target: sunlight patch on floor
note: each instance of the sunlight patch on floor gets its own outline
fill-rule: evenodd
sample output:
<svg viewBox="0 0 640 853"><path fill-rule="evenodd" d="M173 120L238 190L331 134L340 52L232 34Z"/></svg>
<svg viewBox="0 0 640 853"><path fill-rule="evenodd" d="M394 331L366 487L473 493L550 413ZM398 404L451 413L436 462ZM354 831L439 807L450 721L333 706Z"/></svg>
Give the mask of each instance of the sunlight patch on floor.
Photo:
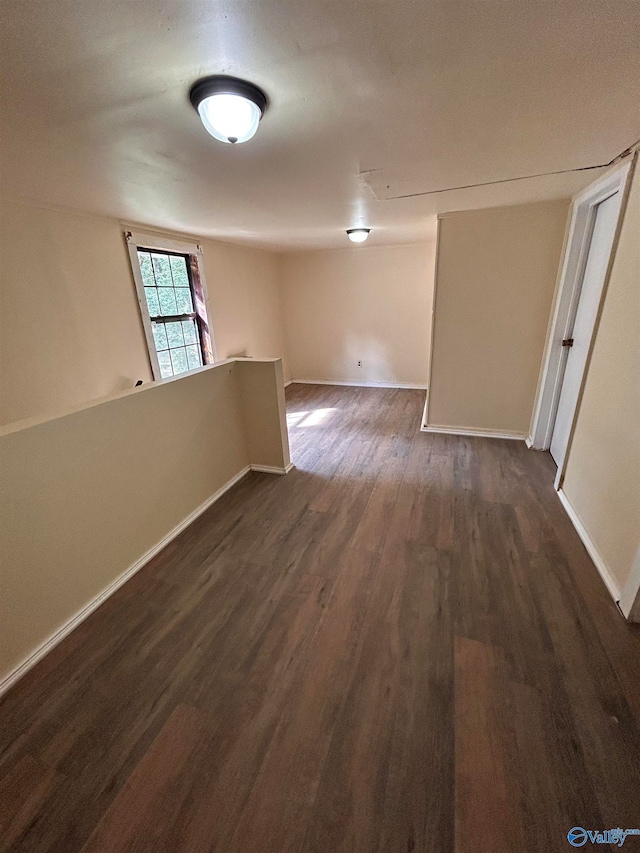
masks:
<svg viewBox="0 0 640 853"><path fill-rule="evenodd" d="M336 408L325 408L315 410L291 413L287 414L287 423L288 427L293 428L315 426L323 424Z"/></svg>

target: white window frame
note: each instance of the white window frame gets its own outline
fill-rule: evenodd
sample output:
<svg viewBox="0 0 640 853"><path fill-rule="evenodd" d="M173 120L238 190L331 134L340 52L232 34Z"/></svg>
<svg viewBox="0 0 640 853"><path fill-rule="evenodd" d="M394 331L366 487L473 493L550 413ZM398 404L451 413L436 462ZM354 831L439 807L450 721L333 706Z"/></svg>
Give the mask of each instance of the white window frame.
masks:
<svg viewBox="0 0 640 853"><path fill-rule="evenodd" d="M149 235L145 233L125 230L124 234L127 245L147 346L153 376L155 381L166 381L161 375L153 333L151 320L146 299L138 255L138 249L149 249L161 252L166 251L196 257L199 278L204 298L207 315L207 321L214 363L218 361L207 286L204 267L203 249L199 244L178 241L160 236ZM187 371L179 376L193 371ZM167 377L168 380L176 377Z"/></svg>

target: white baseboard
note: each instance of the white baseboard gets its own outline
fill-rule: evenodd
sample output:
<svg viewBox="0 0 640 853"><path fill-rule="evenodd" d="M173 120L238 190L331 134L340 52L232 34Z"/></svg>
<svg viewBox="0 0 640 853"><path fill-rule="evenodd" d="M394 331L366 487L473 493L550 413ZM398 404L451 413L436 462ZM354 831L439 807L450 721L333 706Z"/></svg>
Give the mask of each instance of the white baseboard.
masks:
<svg viewBox="0 0 640 853"><path fill-rule="evenodd" d="M283 475L287 474L293 467L293 463L289 463L287 466L283 467L268 466L256 465L251 464L250 469L251 471L274 474Z"/></svg>
<svg viewBox="0 0 640 853"><path fill-rule="evenodd" d="M627 581L621 591L619 606L626 618L632 617L632 621L640 621L640 613L635 605L640 593L640 545L636 552Z"/></svg>
<svg viewBox="0 0 640 853"><path fill-rule="evenodd" d="M0 681L0 696L8 690L40 660L69 634L94 611L195 520L237 483L251 470L252 466L246 466L184 519L156 544L144 554L53 634L38 647L12 671ZM268 469L274 473L284 473L284 469Z"/></svg>
<svg viewBox="0 0 640 853"><path fill-rule="evenodd" d="M360 382L352 381L332 380L292 379L289 384L304 384L319 385L338 386L357 387L380 388L420 390L426 390L428 385L405 383L389 383L372 381L367 383L366 381Z"/></svg>
<svg viewBox="0 0 640 853"><path fill-rule="evenodd" d="M532 449L536 451L543 451L549 449L535 444L534 436L531 433L526 437L525 442L528 449Z"/></svg>
<svg viewBox="0 0 640 853"><path fill-rule="evenodd" d="M422 425L421 432L445 434L474 437L494 438L525 441L526 439L526 433L519 433L505 432L497 430L493 431L479 430L469 428L440 426L428 426Z"/></svg>
<svg viewBox="0 0 640 853"><path fill-rule="evenodd" d="M611 595L616 603L620 602L621 594L620 589L616 581L610 572L604 560L598 551L594 543L563 490L561 488L557 493L560 500L572 523L601 576Z"/></svg>
<svg viewBox="0 0 640 853"><path fill-rule="evenodd" d="M284 386L285 388L292 384L293 380L291 379L284 381Z"/></svg>

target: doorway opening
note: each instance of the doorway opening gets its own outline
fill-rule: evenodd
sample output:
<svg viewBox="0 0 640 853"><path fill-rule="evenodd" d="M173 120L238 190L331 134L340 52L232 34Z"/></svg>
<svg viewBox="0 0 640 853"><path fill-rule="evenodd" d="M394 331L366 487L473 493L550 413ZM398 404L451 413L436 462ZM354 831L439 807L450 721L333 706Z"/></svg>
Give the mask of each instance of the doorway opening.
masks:
<svg viewBox="0 0 640 853"><path fill-rule="evenodd" d="M607 274L630 166L629 162L619 169L596 182L575 199L572 209L571 219L541 383L535 410L532 431L528 444L536 449L549 450L558 467L555 488L559 489L562 483L564 468L602 302Z"/></svg>

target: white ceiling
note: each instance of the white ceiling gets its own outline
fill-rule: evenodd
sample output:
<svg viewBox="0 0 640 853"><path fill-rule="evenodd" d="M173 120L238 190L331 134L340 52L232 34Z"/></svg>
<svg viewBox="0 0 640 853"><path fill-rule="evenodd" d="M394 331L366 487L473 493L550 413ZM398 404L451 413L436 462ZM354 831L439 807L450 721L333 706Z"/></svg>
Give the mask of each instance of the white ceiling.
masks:
<svg viewBox="0 0 640 853"><path fill-rule="evenodd" d="M373 227L371 242L394 243L430 237L436 212L569 196L598 175L585 172L403 199L382 198L580 167L608 161L640 136L640 0L343 0L329 3L318 0L61 0L4 0L2 18L2 190L48 203L227 240L281 248L345 246L344 229L358 225ZM252 141L235 147L215 142L205 131L187 98L191 83L214 72L245 77L264 88L272 103Z"/></svg>

